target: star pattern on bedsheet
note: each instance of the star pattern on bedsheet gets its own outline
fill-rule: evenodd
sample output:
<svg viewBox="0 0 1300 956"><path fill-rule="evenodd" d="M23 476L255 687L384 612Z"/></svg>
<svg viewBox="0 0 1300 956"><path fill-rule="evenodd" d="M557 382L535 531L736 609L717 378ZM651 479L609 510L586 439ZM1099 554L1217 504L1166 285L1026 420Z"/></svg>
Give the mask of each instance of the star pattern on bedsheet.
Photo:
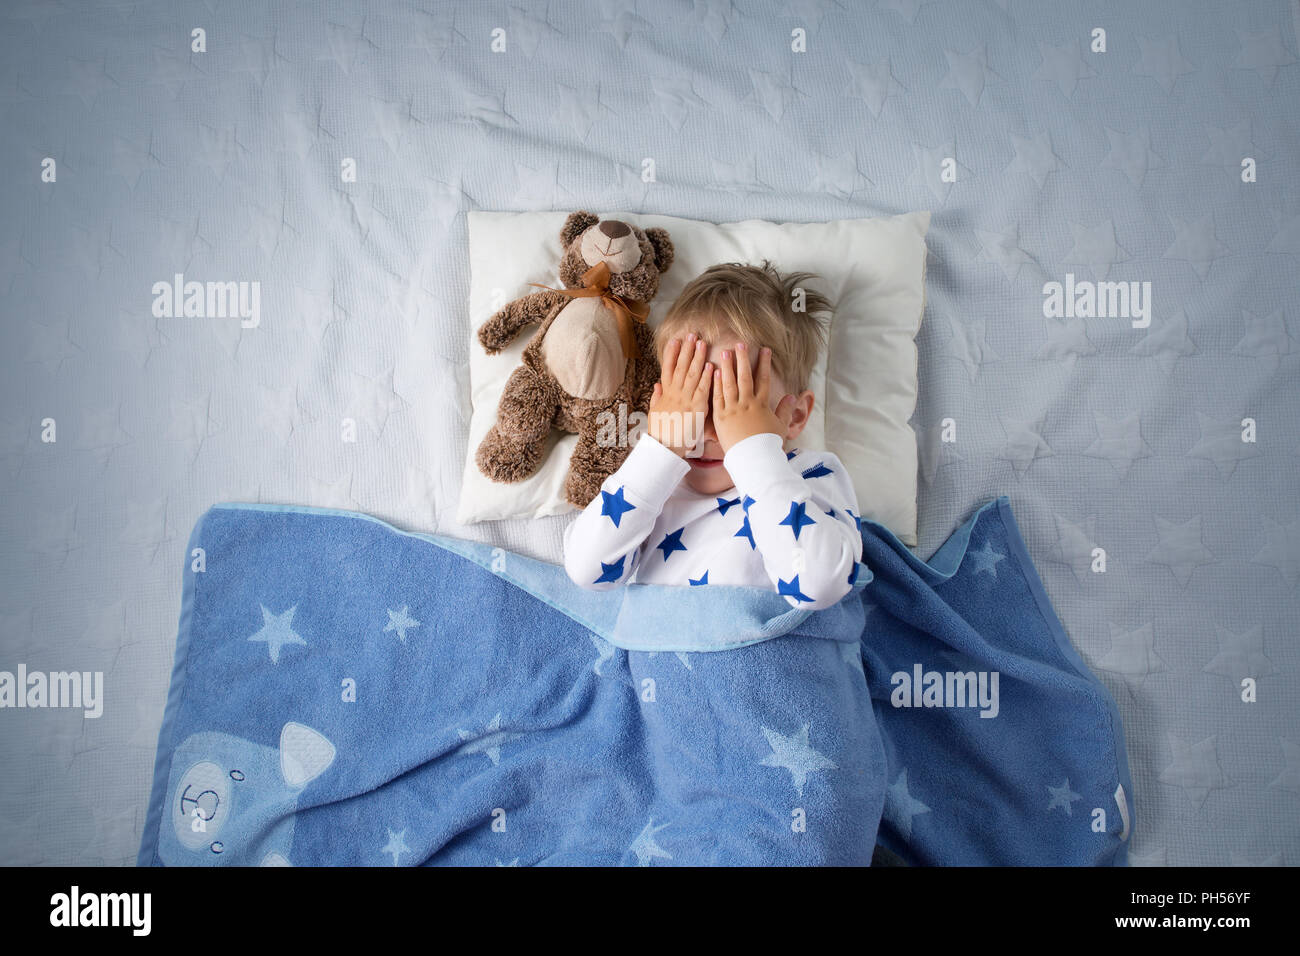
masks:
<svg viewBox="0 0 1300 956"><path fill-rule="evenodd" d="M1084 320L1076 316L1059 319L1044 317L1046 340L1036 354L1036 358L1059 366L1067 372L1072 372L1078 357L1095 355L1098 351L1088 337Z"/></svg>
<svg viewBox="0 0 1300 956"><path fill-rule="evenodd" d="M1300 797L1300 744L1279 736L1278 740L1283 757L1284 765L1279 774L1269 783L1269 787L1286 790Z"/></svg>
<svg viewBox="0 0 1300 956"><path fill-rule="evenodd" d="M921 480L928 484L934 484L940 467L963 459L954 442L945 442L943 437L946 427L942 420L932 425L917 430L918 461Z"/></svg>
<svg viewBox="0 0 1300 956"><path fill-rule="evenodd" d="M1262 516L1264 546L1250 559L1252 563L1269 566L1276 569L1289 589L1294 589L1300 578L1300 519L1285 525L1266 516Z"/></svg>
<svg viewBox="0 0 1300 956"><path fill-rule="evenodd" d="M1181 788L1196 809L1202 807L1210 792L1230 785L1222 770L1219 759L1217 735L1211 735L1193 743L1188 743L1175 734L1170 733L1166 735L1171 753L1170 762L1160 771L1158 779L1161 783Z"/></svg>
<svg viewBox="0 0 1300 956"><path fill-rule="evenodd" d="M1016 280L1023 265L1034 261L1031 255L1020 246L1019 225L1013 221L1009 223L1000 230L981 229L976 227L974 231L980 246L979 260L992 262L998 265L1008 280Z"/></svg>
<svg viewBox="0 0 1300 956"><path fill-rule="evenodd" d="M1129 349L1132 354L1153 358L1166 376L1171 374L1180 358L1198 353L1198 348L1188 334L1188 321L1183 308L1174 309L1166 318L1153 318L1151 326L1142 339Z"/></svg>
<svg viewBox="0 0 1300 956"><path fill-rule="evenodd" d="M1267 314L1257 314L1249 310L1242 310L1242 324L1245 329L1241 338L1232 349L1232 354L1254 357L1259 360L1261 367L1270 375L1278 370L1283 356L1294 354L1293 341L1287 330L1284 310L1279 308Z"/></svg>
<svg viewBox="0 0 1300 956"><path fill-rule="evenodd" d="M894 76L889 58L884 59L866 64L849 61L846 65L851 77L853 93L865 103L873 118L878 119L883 108L890 96L905 90Z"/></svg>
<svg viewBox="0 0 1300 956"><path fill-rule="evenodd" d="M1037 81L1054 84L1067 100L1072 98L1076 90L1079 80L1096 77L1097 73L1081 56L1077 42L1072 41L1060 44L1039 41L1037 45L1041 61L1032 78Z"/></svg>
<svg viewBox="0 0 1300 956"><path fill-rule="evenodd" d="M1065 256L1065 262L1086 265L1092 272L1096 280L1104 280L1113 266L1118 263L1128 261L1130 257L1126 250L1117 242L1113 220L1106 219L1091 225L1071 221L1069 225L1073 238L1073 246Z"/></svg>
<svg viewBox="0 0 1300 956"><path fill-rule="evenodd" d="M954 89L960 91L972 108L978 106L986 84L990 78L1000 78L988 65L987 45L980 45L970 50L945 49L944 53L948 64L948 71L939 83L939 89Z"/></svg>
<svg viewBox="0 0 1300 956"><path fill-rule="evenodd" d="M1040 458L1052 457L1055 453L1044 437L1045 417L1026 419L1014 419L1001 414L1000 419L1006 438L1005 443L996 456L1001 459L1010 461L1017 477L1022 479L1035 461Z"/></svg>
<svg viewBox="0 0 1300 956"><path fill-rule="evenodd" d="M1087 516L1082 523L1076 523L1055 513L1056 539L1046 557L1050 561L1067 565L1074 573L1077 581L1082 585L1088 580L1093 559L1093 552L1096 547L1096 515Z"/></svg>
<svg viewBox="0 0 1300 956"><path fill-rule="evenodd" d="M1237 58L1231 65L1233 69L1246 69L1256 71L1267 88L1272 88L1279 68L1296 63L1296 58L1291 55L1283 41L1278 27L1275 23L1268 29L1260 33L1235 31L1240 47Z"/></svg>
<svg viewBox="0 0 1300 956"><path fill-rule="evenodd" d="M1185 521L1169 520L1157 514L1153 516L1159 540L1157 545L1147 554L1146 561L1166 565L1182 587L1186 587L1195 568L1213 563L1215 557L1202 543L1202 515L1194 515Z"/></svg>
<svg viewBox="0 0 1300 956"><path fill-rule="evenodd" d="M1219 645L1219 651L1203 668L1203 672L1220 675L1230 679L1239 691L1241 682L1247 678L1258 678L1279 673L1264 651L1264 630L1262 625L1257 624L1241 633L1219 625L1214 626Z"/></svg>
<svg viewBox="0 0 1300 956"><path fill-rule="evenodd" d="M1039 189L1043 189L1049 174L1061 168L1063 164L1060 156L1056 154L1053 148L1050 134L1045 131L1039 131L1028 137L1021 137L1013 133L1008 135L1015 152L1015 158L1006 168L1005 173L1025 173Z"/></svg>
<svg viewBox="0 0 1300 956"><path fill-rule="evenodd" d="M1094 412L1094 422L1098 438L1083 451L1084 455L1108 460L1121 479L1126 477L1134 461L1140 458L1150 457L1152 452L1142 437L1139 412L1132 412L1120 419L1112 419L1100 412Z"/></svg>
<svg viewBox="0 0 1300 956"><path fill-rule="evenodd" d="M1133 68L1134 75L1151 77L1168 94L1172 93L1176 82L1179 77L1195 72L1194 67L1183 58L1177 35L1150 37L1139 35L1136 38L1140 51L1140 58Z"/></svg>
<svg viewBox="0 0 1300 956"><path fill-rule="evenodd" d="M1257 443L1243 440L1243 428L1240 417L1234 421L1226 421L1212 417L1197 410L1196 415L1201 438L1186 452L1187 457L1204 459L1214 464L1221 479L1231 478L1239 461L1255 457L1259 454Z"/></svg>
<svg viewBox="0 0 1300 956"><path fill-rule="evenodd" d="M1149 170L1166 166L1165 161L1152 150L1150 127L1141 125L1131 132L1122 132L1106 126L1105 130L1109 144L1109 150L1101 162L1102 167L1115 169L1123 172L1132 184L1139 186L1143 184Z"/></svg>
<svg viewBox="0 0 1300 956"><path fill-rule="evenodd" d="M1108 620L1110 636L1110 649L1096 661L1096 666L1103 670L1120 675L1125 681L1131 693L1141 689L1151 674L1167 670L1166 664L1155 649L1155 636L1154 625L1150 622L1129 628Z"/></svg>
<svg viewBox="0 0 1300 956"><path fill-rule="evenodd" d="M1188 262L1203 281L1207 278L1213 261L1231 252L1217 240L1212 216L1185 220L1170 213L1169 218L1176 234L1172 243L1163 254L1164 258Z"/></svg>

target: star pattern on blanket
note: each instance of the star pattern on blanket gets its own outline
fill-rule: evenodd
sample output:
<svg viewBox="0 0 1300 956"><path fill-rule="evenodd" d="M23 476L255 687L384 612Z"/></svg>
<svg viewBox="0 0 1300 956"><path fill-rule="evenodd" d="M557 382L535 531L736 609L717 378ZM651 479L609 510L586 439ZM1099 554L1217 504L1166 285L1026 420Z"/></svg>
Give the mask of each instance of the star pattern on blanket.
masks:
<svg viewBox="0 0 1300 956"><path fill-rule="evenodd" d="M400 857L404 854L408 854L412 852L410 848L404 841L408 830L404 829L395 833L391 828L387 828L387 843L380 851L381 853L391 855L393 859L393 866L398 866Z"/></svg>
<svg viewBox="0 0 1300 956"><path fill-rule="evenodd" d="M992 546L991 541L986 540L982 548L975 550L968 550L965 557L971 562L972 575L976 576L987 573L995 579L998 577L997 564L1006 559L1007 555L996 550Z"/></svg>
<svg viewBox="0 0 1300 956"><path fill-rule="evenodd" d="M406 642L406 631L420 626L420 622L409 616L409 606L403 605L400 611L387 610L389 620L384 629L385 633L394 632L402 643Z"/></svg>
<svg viewBox="0 0 1300 956"><path fill-rule="evenodd" d="M501 728L502 716L500 712L478 733L458 728L457 734L464 743L453 753L458 754L484 754L494 766L499 766L501 758L501 748L504 744L525 736L521 733L503 731Z"/></svg>
<svg viewBox="0 0 1300 956"><path fill-rule="evenodd" d="M1072 806L1074 802L1082 799L1082 795L1072 790L1069 780L1067 777L1062 785L1056 786L1049 785L1046 787L1051 797L1046 807L1048 811L1058 808L1062 809L1067 816L1072 816Z"/></svg>
<svg viewBox="0 0 1300 956"><path fill-rule="evenodd" d="M788 770L797 794L802 797L809 775L829 769L838 769L837 765L824 755L813 749L810 743L810 724L805 722L799 730L788 736L764 726L760 729L767 740L772 752L759 761L760 765Z"/></svg>
<svg viewBox="0 0 1300 956"><path fill-rule="evenodd" d="M297 607L296 603L285 611L277 615L262 605L263 626L246 640L252 642L263 642L267 645L272 664L278 664L281 651L287 645L306 645L307 641L291 628Z"/></svg>
<svg viewBox="0 0 1300 956"><path fill-rule="evenodd" d="M592 632L589 636L598 653L598 658L591 664L594 673L598 676L603 676L602 667L612 661L617 650L616 646Z"/></svg>
<svg viewBox="0 0 1300 956"><path fill-rule="evenodd" d="M904 840L911 840L914 819L917 815L931 812L931 808L910 794L908 780L908 768L903 768L896 779L886 790L883 818L892 824Z"/></svg>
<svg viewBox="0 0 1300 956"><path fill-rule="evenodd" d="M651 817L630 846L629 851L635 855L638 866L650 866L654 859L670 859L674 858L656 842L655 835L671 825L666 823L655 827L653 817Z"/></svg>

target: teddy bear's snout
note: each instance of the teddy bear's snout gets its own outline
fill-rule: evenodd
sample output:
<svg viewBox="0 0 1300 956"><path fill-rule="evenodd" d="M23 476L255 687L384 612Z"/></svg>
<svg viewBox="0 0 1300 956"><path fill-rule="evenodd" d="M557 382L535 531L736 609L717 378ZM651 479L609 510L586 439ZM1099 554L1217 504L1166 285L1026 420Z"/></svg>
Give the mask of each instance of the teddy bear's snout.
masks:
<svg viewBox="0 0 1300 956"><path fill-rule="evenodd" d="M635 234L629 225L617 220L605 220L588 229L581 239L580 253L589 267L603 261L607 264L611 272L615 274L632 271L639 265L642 257L640 245Z"/></svg>

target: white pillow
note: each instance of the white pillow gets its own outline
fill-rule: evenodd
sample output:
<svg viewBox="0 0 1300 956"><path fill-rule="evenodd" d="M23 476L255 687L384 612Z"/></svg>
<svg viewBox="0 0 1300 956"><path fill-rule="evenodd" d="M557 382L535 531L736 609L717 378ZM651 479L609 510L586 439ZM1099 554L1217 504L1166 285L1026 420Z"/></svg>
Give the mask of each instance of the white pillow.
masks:
<svg viewBox="0 0 1300 956"><path fill-rule="evenodd" d="M926 234L931 213L925 211L898 216L801 224L753 220L721 224L655 215L597 213L645 228L660 226L670 232L676 259L662 278L648 321L653 329L685 285L713 264L736 261L757 264L766 258L781 272L805 270L822 277L813 285L836 304L827 347L808 385L816 395L813 416L793 447L831 451L852 473L862 516L881 522L910 547L916 544L917 445L909 423L917 397L917 352L915 342L925 305ZM560 230L569 212L470 212L468 216L471 286L469 307L472 416L457 520L462 524L495 519L541 517L574 510L564 497L563 484L576 436L555 432L543 466L529 480L511 484L492 482L477 469L474 452L496 419L499 397L537 327L528 325L509 347L490 357L477 341L477 329L507 302L535 291L530 282L559 287Z"/></svg>

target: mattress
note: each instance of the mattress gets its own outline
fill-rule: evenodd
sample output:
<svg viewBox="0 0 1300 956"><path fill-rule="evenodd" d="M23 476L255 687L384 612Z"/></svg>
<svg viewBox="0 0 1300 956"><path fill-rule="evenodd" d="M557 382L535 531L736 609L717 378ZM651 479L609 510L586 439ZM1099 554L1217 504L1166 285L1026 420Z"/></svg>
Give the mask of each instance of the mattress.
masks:
<svg viewBox="0 0 1300 956"><path fill-rule="evenodd" d="M61 707L0 713L0 863L129 865L138 849L176 635L189 529L215 501L282 503L365 511L402 528L472 539L556 561L566 517L460 526L454 521L469 417L466 211L601 208L714 220L817 221L931 209L926 313L919 339L920 556L928 556L978 503L1006 493L1051 600L1080 655L1114 695L1126 728L1136 807L1129 859L1147 865L1300 864L1300 663L1292 640L1300 627L1300 307L1300 132L1296 2L1031 4L1028 0L660 4L221 3L131 1L77 10L44 3L7 2L0 11L0 248L0 474L0 612L5 670L103 672L102 714ZM186 310L186 283L204 290Z"/></svg>

